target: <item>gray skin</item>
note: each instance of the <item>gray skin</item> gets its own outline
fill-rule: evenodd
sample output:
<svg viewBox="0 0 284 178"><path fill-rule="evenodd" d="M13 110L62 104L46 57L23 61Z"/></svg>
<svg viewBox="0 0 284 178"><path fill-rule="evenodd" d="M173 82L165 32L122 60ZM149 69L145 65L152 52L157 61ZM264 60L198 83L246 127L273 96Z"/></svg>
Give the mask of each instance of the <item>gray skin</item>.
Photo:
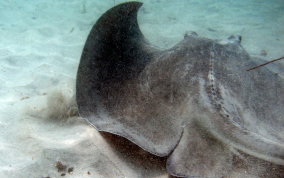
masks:
<svg viewBox="0 0 284 178"><path fill-rule="evenodd" d="M225 41L213 40L200 37L195 33L186 34L183 40L172 48L164 51L152 47L144 37L139 28L137 20L137 12L142 4L138 2L129 2L113 7L102 15L91 30L82 53L77 75L76 88L76 98L80 115L98 130L123 136L147 151L159 156L165 156L170 155L167 166L168 171L173 175L182 176L221 177L228 174L232 168L232 154L240 151L258 158L280 165L284 165L284 78L266 67L259 68L249 72L245 70L257 65L257 59L250 57L240 44L242 38L231 36Z"/></svg>

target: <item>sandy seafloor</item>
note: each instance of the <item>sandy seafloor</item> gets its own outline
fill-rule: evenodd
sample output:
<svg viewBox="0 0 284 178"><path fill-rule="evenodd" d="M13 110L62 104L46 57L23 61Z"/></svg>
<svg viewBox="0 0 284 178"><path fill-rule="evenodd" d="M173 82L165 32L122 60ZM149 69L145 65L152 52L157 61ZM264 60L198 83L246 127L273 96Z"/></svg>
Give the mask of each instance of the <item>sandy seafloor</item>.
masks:
<svg viewBox="0 0 284 178"><path fill-rule="evenodd" d="M87 36L92 26L102 13L114 5L124 1L102 0L0 0L0 177L18 178L62 177L63 172L59 172L55 165L58 160L69 168L73 167L74 171L66 172L66 177L168 177L165 167L165 158L158 158L147 153L124 139L106 134L101 135L81 118L73 116L76 110L73 99L76 73L81 53ZM266 50L268 55L264 59L276 58L284 55L284 0L261 1L257 0L226 0L145 0L143 7L139 10L138 18L141 29L150 42L161 48L169 48L182 39L186 31L195 31L201 36L212 38L224 39L233 34L238 34L242 36L242 45L251 55L259 56L261 50Z"/></svg>

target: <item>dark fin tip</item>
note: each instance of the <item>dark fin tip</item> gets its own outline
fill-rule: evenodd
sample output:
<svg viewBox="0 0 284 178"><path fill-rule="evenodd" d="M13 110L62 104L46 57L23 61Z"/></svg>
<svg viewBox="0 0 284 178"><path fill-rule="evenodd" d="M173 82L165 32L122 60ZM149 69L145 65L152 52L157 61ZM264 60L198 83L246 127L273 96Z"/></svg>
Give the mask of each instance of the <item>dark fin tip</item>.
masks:
<svg viewBox="0 0 284 178"><path fill-rule="evenodd" d="M85 112L94 113L98 104L100 101L101 94L104 92L104 88L112 88L115 86L123 85L124 81L136 78L157 51L148 44L140 30L137 20L137 13L142 4L141 2L127 2L116 6L107 11L99 18L89 34L82 53L77 73L76 86L76 97L80 115L83 107L86 107Z"/></svg>

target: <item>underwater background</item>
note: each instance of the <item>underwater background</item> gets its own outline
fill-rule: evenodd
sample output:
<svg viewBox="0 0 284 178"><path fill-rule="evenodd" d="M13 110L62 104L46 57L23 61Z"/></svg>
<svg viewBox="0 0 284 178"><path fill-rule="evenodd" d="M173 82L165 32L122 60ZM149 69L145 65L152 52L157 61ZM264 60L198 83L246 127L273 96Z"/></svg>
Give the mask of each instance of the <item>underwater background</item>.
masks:
<svg viewBox="0 0 284 178"><path fill-rule="evenodd" d="M75 78L83 46L90 30L100 15L113 6L126 1L116 0L0 0L0 177L59 177L63 176L74 177L169 177L165 167L165 159L152 156L136 146L129 143L129 147L125 148L120 146L120 142L129 142L123 139L107 134L101 135L78 116L74 96ZM187 31L194 31L202 36L214 39L226 39L232 35L242 35L242 45L250 55L260 57L264 60L278 58L284 55L284 0L278 0L225 0L143 0L144 4L138 14L138 21L141 29L146 38L153 44L162 49L170 48L182 39ZM275 65L275 70L283 73L284 62L280 61ZM237 172L236 177L241 176Z"/></svg>

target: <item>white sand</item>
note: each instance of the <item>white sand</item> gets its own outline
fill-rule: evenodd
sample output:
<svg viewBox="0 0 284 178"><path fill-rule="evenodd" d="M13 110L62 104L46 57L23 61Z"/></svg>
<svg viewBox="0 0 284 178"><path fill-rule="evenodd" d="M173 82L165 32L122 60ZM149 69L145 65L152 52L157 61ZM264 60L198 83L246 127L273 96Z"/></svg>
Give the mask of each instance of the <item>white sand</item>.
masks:
<svg viewBox="0 0 284 178"><path fill-rule="evenodd" d="M124 139L107 135L103 137L79 117L66 117L66 113L72 114L74 102L74 91L76 72L84 42L92 26L102 13L114 5L123 1L103 0L3 0L0 4L0 177L61 177L55 166L56 161L60 161L69 167L74 167L72 174L67 173L67 177L168 177L165 167L165 160L149 155L131 144L127 143L134 151L130 154L128 150L119 146L120 141L126 144ZM191 0L144 0L145 4L139 12L139 24L146 37L153 43L161 48L167 48L172 46L183 38L185 31L195 31L201 36L224 39L233 34L243 35L243 45L251 55L258 55L264 48L268 53L267 59L283 56L284 36L284 4L283 0L260 1L256 0L244 1Z"/></svg>

